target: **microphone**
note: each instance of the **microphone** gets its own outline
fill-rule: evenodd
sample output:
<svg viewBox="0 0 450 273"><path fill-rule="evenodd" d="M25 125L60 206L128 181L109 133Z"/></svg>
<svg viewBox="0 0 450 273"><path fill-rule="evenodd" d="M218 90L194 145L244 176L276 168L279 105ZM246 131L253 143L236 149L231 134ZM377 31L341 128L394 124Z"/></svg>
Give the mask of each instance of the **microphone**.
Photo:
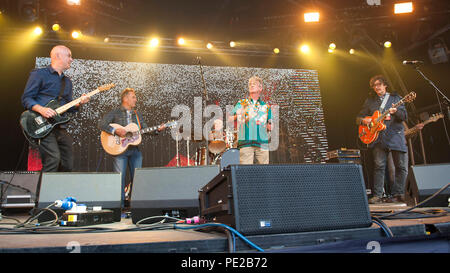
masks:
<svg viewBox="0 0 450 273"><path fill-rule="evenodd" d="M410 61L406 60L404 60L403 63L403 65L410 65L421 64L425 63L423 61L415 60Z"/></svg>

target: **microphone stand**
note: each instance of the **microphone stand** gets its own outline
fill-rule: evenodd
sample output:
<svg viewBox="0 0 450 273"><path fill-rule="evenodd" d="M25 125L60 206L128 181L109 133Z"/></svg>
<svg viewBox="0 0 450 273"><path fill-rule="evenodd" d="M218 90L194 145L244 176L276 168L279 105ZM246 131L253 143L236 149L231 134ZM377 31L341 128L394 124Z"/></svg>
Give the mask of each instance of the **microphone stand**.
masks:
<svg viewBox="0 0 450 273"><path fill-rule="evenodd" d="M200 69L201 78L203 87L203 106L202 113L206 108L206 104L208 100L208 95L204 78L203 70L201 62L201 57L197 57L198 64ZM206 160L206 165L209 165L209 133L206 137L205 135L206 143L206 156L205 154ZM202 119L202 126L203 124L203 117ZM202 130L202 136L203 134L203 128Z"/></svg>
<svg viewBox="0 0 450 273"><path fill-rule="evenodd" d="M439 97L437 93L441 94L441 95L447 102L446 101L447 107L448 110L449 108L448 103L450 103L450 101L448 97L446 97L444 93L440 91L438 87L429 79L425 76L423 72L420 70L418 64L417 66L416 64L415 69L430 85L432 85L435 90L436 92L437 90L436 96L437 94L438 103L441 113L444 113L442 107L442 105L439 100ZM446 133L448 143L450 146L450 141L448 132L445 121L443 119L444 129ZM450 116L446 117L449 118L450 118Z"/></svg>

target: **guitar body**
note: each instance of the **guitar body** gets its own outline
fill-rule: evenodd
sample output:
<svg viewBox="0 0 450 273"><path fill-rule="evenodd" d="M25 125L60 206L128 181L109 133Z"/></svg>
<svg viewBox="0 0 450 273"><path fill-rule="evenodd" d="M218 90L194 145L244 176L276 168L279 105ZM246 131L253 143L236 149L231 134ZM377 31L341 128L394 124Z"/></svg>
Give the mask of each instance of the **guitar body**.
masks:
<svg viewBox="0 0 450 273"><path fill-rule="evenodd" d="M125 152L130 144L135 146L140 144L142 140L142 137L139 131L138 125L134 123L131 123L124 127L118 124L109 124L114 128L122 128L127 131L127 135L124 137L115 136L103 131L101 133L101 143L103 148L108 154L115 155L119 155Z"/></svg>
<svg viewBox="0 0 450 273"><path fill-rule="evenodd" d="M51 118L47 119L43 117L38 113L31 110L27 110L22 113L20 117L20 124L26 134L30 137L34 139L39 139L44 137L48 135L56 125L68 122L70 119L70 117L58 114ZM56 100L51 100L45 107L51 108L55 110L60 106Z"/></svg>
<svg viewBox="0 0 450 273"><path fill-rule="evenodd" d="M371 122L367 125L360 125L358 129L358 131L359 137L362 142L366 144L369 144L373 142L378 138L379 132L386 129L386 125L383 122L383 118L380 122L376 122L376 121L381 115L380 111L375 111L373 115L369 118L371 118Z"/></svg>

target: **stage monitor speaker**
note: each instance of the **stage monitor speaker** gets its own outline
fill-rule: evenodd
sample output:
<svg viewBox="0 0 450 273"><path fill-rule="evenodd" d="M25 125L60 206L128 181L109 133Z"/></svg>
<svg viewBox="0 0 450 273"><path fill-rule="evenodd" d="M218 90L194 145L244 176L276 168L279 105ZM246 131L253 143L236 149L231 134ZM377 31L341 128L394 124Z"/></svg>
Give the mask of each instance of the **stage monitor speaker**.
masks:
<svg viewBox="0 0 450 273"><path fill-rule="evenodd" d="M103 173L63 172L44 172L42 175L39 193L38 206L39 210L46 207L58 200L62 200L67 197L73 197L77 200L76 204L84 204L88 207L100 206L104 209L112 210L114 213L114 221L120 221L121 217L121 173ZM53 214L47 211L42 214L38 221L41 222L53 220L54 218ZM59 216L65 212L61 209L51 207Z"/></svg>
<svg viewBox="0 0 450 273"><path fill-rule="evenodd" d="M233 165L219 174L201 189L199 197L200 201L201 215L208 220L232 226L244 235L287 233L369 227L372 223L366 194L361 165L344 163L339 164L261 165Z"/></svg>
<svg viewBox="0 0 450 273"><path fill-rule="evenodd" d="M174 217L191 217L199 215L199 208L198 193L200 189L219 173L219 165L206 165L208 166L174 167L152 168L138 168L135 172L131 197L131 210L132 222L136 223L141 220L148 217L166 215ZM143 221L143 223L149 223L152 221ZM155 221L163 220L160 218Z"/></svg>
<svg viewBox="0 0 450 273"><path fill-rule="evenodd" d="M5 208L31 208L35 206L35 202L37 199L37 193L36 195L40 174L40 172L0 172L0 199L1 197L0 204ZM28 201L24 203L25 202L15 203L7 203L8 197L19 197L20 200L24 196L29 196Z"/></svg>
<svg viewBox="0 0 450 273"><path fill-rule="evenodd" d="M419 165L411 166L408 174L405 198L407 203L410 205L415 205L423 201L441 189L449 183L450 183L450 164L439 164ZM421 206L424 207L449 207L450 187L448 188Z"/></svg>

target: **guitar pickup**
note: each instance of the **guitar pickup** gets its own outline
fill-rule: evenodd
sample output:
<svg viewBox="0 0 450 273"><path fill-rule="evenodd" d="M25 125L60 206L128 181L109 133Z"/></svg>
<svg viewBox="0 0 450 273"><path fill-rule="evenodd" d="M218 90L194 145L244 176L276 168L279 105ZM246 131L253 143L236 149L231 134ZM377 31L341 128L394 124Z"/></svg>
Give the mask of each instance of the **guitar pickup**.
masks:
<svg viewBox="0 0 450 273"><path fill-rule="evenodd" d="M44 124L42 123L46 122L46 119L45 119L41 116L39 116L35 118L35 122L39 125Z"/></svg>

